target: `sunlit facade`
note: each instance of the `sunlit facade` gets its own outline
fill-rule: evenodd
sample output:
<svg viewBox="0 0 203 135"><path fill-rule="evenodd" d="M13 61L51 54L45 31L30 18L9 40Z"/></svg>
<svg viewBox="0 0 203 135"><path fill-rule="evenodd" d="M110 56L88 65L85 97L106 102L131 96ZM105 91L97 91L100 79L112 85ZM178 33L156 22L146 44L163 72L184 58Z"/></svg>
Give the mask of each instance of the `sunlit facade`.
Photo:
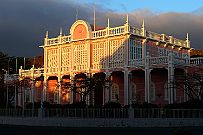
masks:
<svg viewBox="0 0 203 135"><path fill-rule="evenodd" d="M66 91L61 87L63 82L71 82L72 78L77 74L82 73L93 76L94 74L103 73L111 80L111 87L109 88L104 87L100 91L91 93L87 100L87 103L97 104L101 105L107 102L112 101L120 102L123 105L127 105L136 102L147 102L162 105L177 102L182 102L188 100L183 91L176 90L173 83L176 73L184 72L186 69L185 67L191 64L190 53L190 42L187 33L185 41L164 34L160 34L145 30L144 22L140 28L130 26L127 15L126 21L124 25L112 28L109 19L106 27L96 27L83 20L78 20L71 26L69 35L63 35L62 30L60 30L59 36L54 38L49 38L48 31L44 40L44 45L40 46L44 49L44 68L38 69L33 68L29 70L20 69L19 74L21 79L26 78L31 78L36 85L31 88L35 90L32 99L36 101L41 100L56 103L72 103L78 100L76 95L71 91ZM36 81L42 74L44 77L44 81ZM93 99L92 103L89 99Z"/></svg>

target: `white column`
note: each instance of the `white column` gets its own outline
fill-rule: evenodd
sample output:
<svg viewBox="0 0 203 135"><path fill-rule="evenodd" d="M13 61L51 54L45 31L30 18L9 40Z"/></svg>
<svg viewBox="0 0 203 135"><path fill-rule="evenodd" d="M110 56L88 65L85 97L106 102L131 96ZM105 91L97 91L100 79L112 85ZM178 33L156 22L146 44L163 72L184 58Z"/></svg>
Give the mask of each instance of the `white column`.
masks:
<svg viewBox="0 0 203 135"><path fill-rule="evenodd" d="M169 94L168 92L169 96L169 104L173 104L175 99L174 94L174 71L173 58L173 54L171 53L169 53L168 58L168 90Z"/></svg>
<svg viewBox="0 0 203 135"><path fill-rule="evenodd" d="M70 91L70 104L73 104L73 98L74 98L74 95L73 94L74 94L72 90ZM71 85L72 85L72 79L74 79L74 75L73 74L70 74L70 83L71 83ZM72 86L71 86L72 87Z"/></svg>
<svg viewBox="0 0 203 135"><path fill-rule="evenodd" d="M150 91L150 78L151 80L150 73L149 62L149 58L148 54L145 58L145 102L150 103L150 93L149 95Z"/></svg>
<svg viewBox="0 0 203 135"><path fill-rule="evenodd" d="M124 73L124 105L128 105L129 103L129 73L128 68L125 68Z"/></svg>
<svg viewBox="0 0 203 135"><path fill-rule="evenodd" d="M110 101L110 94L111 96L110 92L111 94L110 84L108 84L112 82L107 82L107 85L106 83L103 91L103 96L104 94L103 99L103 104L104 104ZM111 73L110 72L106 72L106 79L108 79L108 81L111 81L110 76L111 78Z"/></svg>
<svg viewBox="0 0 203 135"><path fill-rule="evenodd" d="M188 89L185 85L184 83L184 102L188 101L189 99L188 94L185 93L188 93ZM188 73L188 69L185 69L185 73L187 74Z"/></svg>
<svg viewBox="0 0 203 135"><path fill-rule="evenodd" d="M146 41L148 40L144 39L142 42L142 59L146 59L145 58L147 54L147 50ZM145 64L145 61L141 62L144 64Z"/></svg>
<svg viewBox="0 0 203 135"><path fill-rule="evenodd" d="M57 55L58 60L57 58L58 68L58 101L57 99L58 104L61 104L61 95L62 91L61 86L61 64L62 66L61 61L62 58L61 53L61 45L58 46L58 52L57 50L58 54L57 52L58 57ZM59 38L60 41L61 37L61 35Z"/></svg>
<svg viewBox="0 0 203 135"><path fill-rule="evenodd" d="M61 76L58 76L58 101L57 99L58 104L61 104L61 91L62 93L61 84Z"/></svg>
<svg viewBox="0 0 203 135"><path fill-rule="evenodd" d="M132 84L131 86L132 76L132 72L130 72L129 75L129 101L128 99L129 104L132 104L132 86L131 88Z"/></svg>
<svg viewBox="0 0 203 135"><path fill-rule="evenodd" d="M91 48L91 44L88 40L86 43L87 47L87 69L85 70L90 71L91 69L91 51L90 53Z"/></svg>
<svg viewBox="0 0 203 135"><path fill-rule="evenodd" d="M46 97L47 93L46 94L47 90L47 71L48 59L47 55L48 57L47 53L47 49L48 48L44 47L44 75L43 73L44 77L43 86L42 96L43 102L46 101Z"/></svg>
<svg viewBox="0 0 203 135"><path fill-rule="evenodd" d="M32 79L31 92L31 103L34 103L34 92L35 94L34 89L35 85L34 82L35 84L34 79L34 66L33 64L32 71Z"/></svg>
<svg viewBox="0 0 203 135"><path fill-rule="evenodd" d="M43 101L47 101L47 76L45 74L43 84Z"/></svg>

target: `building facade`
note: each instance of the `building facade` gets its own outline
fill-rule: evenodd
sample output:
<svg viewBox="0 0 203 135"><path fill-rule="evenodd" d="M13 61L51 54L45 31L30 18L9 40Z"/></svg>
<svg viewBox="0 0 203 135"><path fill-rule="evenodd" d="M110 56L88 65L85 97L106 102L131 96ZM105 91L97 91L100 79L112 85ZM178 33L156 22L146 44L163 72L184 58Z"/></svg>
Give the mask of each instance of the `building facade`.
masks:
<svg viewBox="0 0 203 135"><path fill-rule="evenodd" d="M190 48L190 42L187 33L185 41L164 34L160 34L145 30L144 22L140 28L132 27L129 23L127 15L126 22L121 26L111 28L109 19L106 27L96 27L83 20L78 20L71 26L69 35L63 35L62 30L60 30L59 36L54 38L49 38L48 31L44 40L44 45L40 46L44 49L44 67L40 69L33 68L29 70L19 69L19 75L21 79L30 78L32 80L30 93L32 93L29 100L36 101L40 100L59 103L74 103L76 97L72 91L64 91L62 87L61 83L66 82L71 82L75 75L82 73L92 76L96 74L102 73L111 80L111 87L109 88L104 87L100 92L91 94L94 98L93 104L104 104L110 101L118 101L123 105L127 105L136 102L147 102L161 105L174 103L175 102L182 102L188 100L184 92L175 88L173 82L177 74L185 72L188 66L195 64L195 59L190 59L190 52L193 48ZM36 79L43 75L44 80ZM88 105L90 103L87 99Z"/></svg>

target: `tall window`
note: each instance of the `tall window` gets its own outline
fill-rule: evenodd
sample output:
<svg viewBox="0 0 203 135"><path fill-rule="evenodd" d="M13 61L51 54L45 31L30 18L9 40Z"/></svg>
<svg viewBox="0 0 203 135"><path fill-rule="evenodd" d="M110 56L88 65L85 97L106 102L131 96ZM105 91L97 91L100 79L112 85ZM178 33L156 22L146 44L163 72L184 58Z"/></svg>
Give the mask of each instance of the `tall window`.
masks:
<svg viewBox="0 0 203 135"><path fill-rule="evenodd" d="M141 41L134 40L130 40L130 59L132 60L137 59L141 59L142 57L142 46Z"/></svg>
<svg viewBox="0 0 203 135"><path fill-rule="evenodd" d="M155 94L155 85L152 81L151 84L150 91L149 95L150 97L150 101L155 101L155 97L156 99Z"/></svg>
<svg viewBox="0 0 203 135"><path fill-rule="evenodd" d="M119 85L117 83L113 83L112 86L111 97L112 101L118 101L119 99Z"/></svg>

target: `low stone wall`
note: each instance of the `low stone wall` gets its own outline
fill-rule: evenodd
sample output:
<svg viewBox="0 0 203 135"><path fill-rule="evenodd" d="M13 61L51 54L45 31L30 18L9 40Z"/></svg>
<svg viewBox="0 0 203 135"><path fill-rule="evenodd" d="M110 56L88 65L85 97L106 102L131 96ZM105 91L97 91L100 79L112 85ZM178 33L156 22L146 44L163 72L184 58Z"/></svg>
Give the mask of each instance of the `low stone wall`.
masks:
<svg viewBox="0 0 203 135"><path fill-rule="evenodd" d="M125 119L114 119L94 118L90 119L80 118L43 118L35 117L37 118L31 117L0 117L0 124L17 125L37 126L50 126L69 127L188 127L203 126L203 118L154 118L145 118Z"/></svg>

